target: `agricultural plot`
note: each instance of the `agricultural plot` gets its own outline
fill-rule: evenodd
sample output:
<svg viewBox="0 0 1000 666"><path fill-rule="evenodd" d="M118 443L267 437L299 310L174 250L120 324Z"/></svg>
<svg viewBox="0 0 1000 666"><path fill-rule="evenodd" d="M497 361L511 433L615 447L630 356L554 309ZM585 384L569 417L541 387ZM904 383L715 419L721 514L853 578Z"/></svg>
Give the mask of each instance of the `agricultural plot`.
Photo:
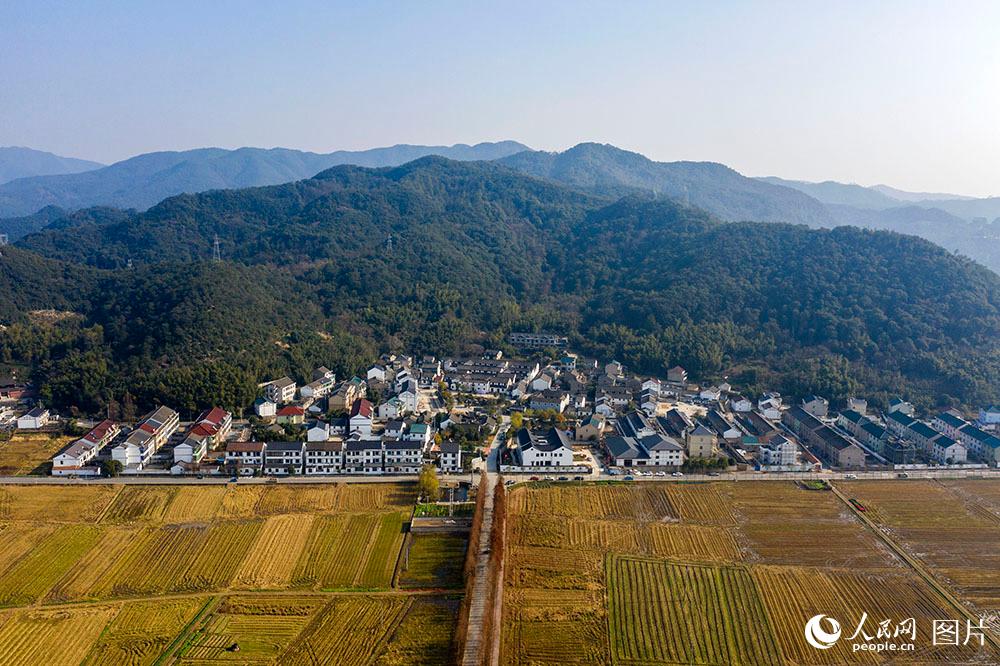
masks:
<svg viewBox="0 0 1000 666"><path fill-rule="evenodd" d="M632 511L619 504L624 494L595 487L572 500L564 487L541 484L513 488L509 498L501 655L505 664L608 663L619 664L727 664L998 663L990 648L933 646L929 636L932 620L964 615L889 547L832 492L801 489L790 483L643 484L643 485L663 487L673 514L651 508L650 499L660 495L649 490L631 495L638 504ZM958 488L937 484L913 484L894 482L844 484L874 518L882 519L886 532L923 561L935 577L982 611L1000 608L1000 522L1000 491L963 481ZM901 654L854 653L846 640L823 652L806 644L803 634L804 622L818 613L840 618L845 626L857 622L866 611L873 635L880 620L914 618L924 634L916 652ZM923 512L925 501L936 505Z"/></svg>
<svg viewBox="0 0 1000 666"><path fill-rule="evenodd" d="M612 657L617 664L740 664L765 665L782 663L781 654L750 571L746 567L675 564L661 560L620 557L611 557L608 562L608 607Z"/></svg>
<svg viewBox="0 0 1000 666"><path fill-rule="evenodd" d="M145 666L155 662L171 642L195 616L199 610L207 603L207 599L194 597L174 600L129 602L124 604L104 630L84 661L84 666L117 666L123 664L134 666Z"/></svg>
<svg viewBox="0 0 1000 666"><path fill-rule="evenodd" d="M412 535L405 554L399 586L405 588L429 587L434 588L457 588L463 586L462 571L468 543L467 534L461 533L450 534L429 533Z"/></svg>
<svg viewBox="0 0 1000 666"><path fill-rule="evenodd" d="M412 597L403 592L382 597L365 596L364 590L391 590L405 534L403 524L414 499L413 486L400 484L305 486L228 486L80 485L54 487L0 486L0 664L71 664L236 663L439 663L450 660L459 599L440 595ZM437 535L417 544L412 586L460 587L465 538Z"/></svg>
<svg viewBox="0 0 1000 666"><path fill-rule="evenodd" d="M943 482L914 480L892 484L878 484L867 482L851 482L837 485L842 491L861 502L869 516L884 527L904 548L932 571L936 577L979 611L995 613L1000 610L1000 524L996 515L998 493L990 481L953 481Z"/></svg>
<svg viewBox="0 0 1000 666"><path fill-rule="evenodd" d="M6 442L0 442L0 476L42 475L47 473L51 470L50 459L75 439L64 436L53 436L41 433L16 433Z"/></svg>
<svg viewBox="0 0 1000 666"><path fill-rule="evenodd" d="M34 523L93 523L100 517L121 489L117 486L98 484L61 486L56 493L51 486L35 485L16 485L0 486L0 521L24 521Z"/></svg>
<svg viewBox="0 0 1000 666"><path fill-rule="evenodd" d="M224 599L207 617L202 620L177 654L179 663L220 664L239 664L272 663L291 645L325 603L324 599L317 597L312 598L253 596L241 596Z"/></svg>
<svg viewBox="0 0 1000 666"><path fill-rule="evenodd" d="M116 613L117 609L111 606L90 606L82 608L62 609L27 609L15 611L8 611L6 615L0 615L0 666L36 666L41 663L51 666L76 665L83 661L103 629Z"/></svg>

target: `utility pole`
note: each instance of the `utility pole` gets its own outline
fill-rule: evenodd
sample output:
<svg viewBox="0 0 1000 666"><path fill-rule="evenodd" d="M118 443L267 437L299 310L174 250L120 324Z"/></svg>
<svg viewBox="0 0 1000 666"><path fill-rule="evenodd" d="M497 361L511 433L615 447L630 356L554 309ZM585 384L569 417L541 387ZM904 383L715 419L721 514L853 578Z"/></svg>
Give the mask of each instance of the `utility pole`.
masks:
<svg viewBox="0 0 1000 666"><path fill-rule="evenodd" d="M214 238L213 253L213 260L217 262L221 262L221 256L220 241L217 233Z"/></svg>

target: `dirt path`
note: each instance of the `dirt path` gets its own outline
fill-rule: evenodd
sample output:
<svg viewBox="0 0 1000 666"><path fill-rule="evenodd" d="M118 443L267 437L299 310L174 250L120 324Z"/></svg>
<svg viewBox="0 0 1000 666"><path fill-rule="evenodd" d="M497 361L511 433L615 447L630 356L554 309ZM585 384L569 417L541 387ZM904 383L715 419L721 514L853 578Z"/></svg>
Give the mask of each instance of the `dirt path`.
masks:
<svg viewBox="0 0 1000 666"><path fill-rule="evenodd" d="M484 663L487 652L492 656L493 647L485 644L483 632L488 613L495 613L496 609L490 606L489 573L488 568L491 552L491 534L493 522L493 498L498 476L492 472L487 474L487 483L485 487L480 487L477 492L485 492L479 546L474 573L474 579L469 608L469 615L465 646L462 662L463 666L479 666ZM498 633L500 624L493 624Z"/></svg>

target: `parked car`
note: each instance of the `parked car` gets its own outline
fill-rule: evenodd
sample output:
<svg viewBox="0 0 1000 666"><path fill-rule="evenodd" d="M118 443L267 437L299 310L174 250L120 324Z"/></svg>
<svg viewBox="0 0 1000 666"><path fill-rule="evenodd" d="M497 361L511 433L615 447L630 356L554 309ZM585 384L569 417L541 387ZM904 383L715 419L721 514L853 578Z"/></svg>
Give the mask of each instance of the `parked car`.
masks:
<svg viewBox="0 0 1000 666"><path fill-rule="evenodd" d="M666 476L666 472L664 471L659 471L655 473L657 477L658 476L664 477Z"/></svg>
<svg viewBox="0 0 1000 666"><path fill-rule="evenodd" d="M537 476L532 476L531 478L530 476L530 481L539 481L539 477Z"/></svg>
<svg viewBox="0 0 1000 666"><path fill-rule="evenodd" d="M630 481L634 480L634 477L631 475L626 475L624 478L625 481Z"/></svg>
<svg viewBox="0 0 1000 666"><path fill-rule="evenodd" d="M559 478L558 476L558 481L568 481L569 479L568 477L564 476L560 476Z"/></svg>
<svg viewBox="0 0 1000 666"><path fill-rule="evenodd" d="M682 477L684 473L677 471L671 473L671 476L676 477Z"/></svg>
<svg viewBox="0 0 1000 666"><path fill-rule="evenodd" d="M585 477L581 476L576 476L572 479L575 481L583 481Z"/></svg>
<svg viewBox="0 0 1000 666"><path fill-rule="evenodd" d="M897 478L901 479L905 479L909 478L909 477L908 473L904 472L897 474Z"/></svg>
<svg viewBox="0 0 1000 666"><path fill-rule="evenodd" d="M719 472L717 472L711 471L713 472L708 472L708 474L707 475L711 477L716 477L720 476Z"/></svg>
<svg viewBox="0 0 1000 666"><path fill-rule="evenodd" d="M853 480L858 478L856 474L845 474L844 478L848 480Z"/></svg>
<svg viewBox="0 0 1000 666"><path fill-rule="evenodd" d="M238 482L238 477L236 476L232 476L229 481L230 483L234 483Z"/></svg>

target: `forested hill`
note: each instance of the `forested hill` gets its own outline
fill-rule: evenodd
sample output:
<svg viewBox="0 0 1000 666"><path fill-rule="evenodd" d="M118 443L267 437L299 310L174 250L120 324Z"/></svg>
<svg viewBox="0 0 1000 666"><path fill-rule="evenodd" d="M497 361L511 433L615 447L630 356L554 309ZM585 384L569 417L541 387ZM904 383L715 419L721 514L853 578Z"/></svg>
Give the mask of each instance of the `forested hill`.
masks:
<svg viewBox="0 0 1000 666"><path fill-rule="evenodd" d="M547 178L569 185L597 192L621 194L629 190L648 191L704 209L727 221L751 221L801 223L813 226L833 226L833 220L822 204L798 190L746 177L722 164L707 162L655 162L640 154L623 150L610 145L583 143L561 153L526 151L499 160L503 165L530 175Z"/></svg>
<svg viewBox="0 0 1000 666"><path fill-rule="evenodd" d="M925 404L976 404L1000 400L994 379L1000 372L1000 277L916 237L846 228L830 231L785 224L725 223L698 209L663 199L632 196L617 201L518 173L500 165L425 158L396 168L337 167L308 180L270 187L179 196L120 219L83 213L70 223L26 237L4 258L8 306L0 317L14 324L0 338L1 361L29 359L54 399L90 409L128 390L149 401L170 399L187 406L225 380L234 407L253 393L253 382L286 370L301 378L313 361L336 365L341 374L359 369L378 348L441 354L461 353L471 341L498 347L511 329L542 329L564 331L577 349L653 373L680 362L700 381L726 376L755 390L774 389L793 394L817 391L836 399L862 392L877 401L900 394ZM73 309L82 316L59 323L58 335L25 309ZM102 378L74 398L65 389L80 375ZM223 262L210 262L214 237L219 236ZM25 272L42 278L29 289Z"/></svg>

